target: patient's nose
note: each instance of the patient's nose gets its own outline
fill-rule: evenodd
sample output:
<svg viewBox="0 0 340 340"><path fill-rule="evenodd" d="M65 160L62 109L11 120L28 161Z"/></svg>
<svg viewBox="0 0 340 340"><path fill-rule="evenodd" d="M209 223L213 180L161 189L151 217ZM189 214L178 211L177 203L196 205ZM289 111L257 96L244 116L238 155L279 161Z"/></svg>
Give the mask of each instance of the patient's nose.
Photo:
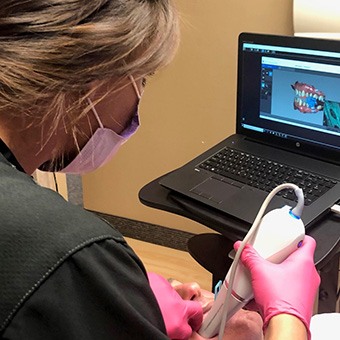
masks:
<svg viewBox="0 0 340 340"><path fill-rule="evenodd" d="M201 295L201 289L197 282L191 282L193 283L188 283L184 284L185 288L184 292L184 296L183 299L188 300L194 300L200 297Z"/></svg>

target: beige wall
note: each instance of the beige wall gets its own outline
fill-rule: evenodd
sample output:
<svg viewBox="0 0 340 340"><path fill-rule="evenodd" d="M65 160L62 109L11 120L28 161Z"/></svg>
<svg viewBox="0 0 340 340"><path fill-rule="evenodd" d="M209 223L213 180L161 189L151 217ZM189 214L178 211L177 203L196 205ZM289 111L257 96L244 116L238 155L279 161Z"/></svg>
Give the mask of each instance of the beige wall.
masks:
<svg viewBox="0 0 340 340"><path fill-rule="evenodd" d="M238 34L243 31L262 32L289 35L293 33L292 13L293 0L176 0L182 16L182 41L180 50L174 62L168 68L149 80L141 105L141 117L142 125L139 131L121 150L112 162L103 168L83 178L84 202L86 208L110 214L153 223L196 233L207 231L208 229L190 220L143 206L138 199L138 191L147 183L165 173L183 164L218 142L226 136L234 132L235 118L236 55Z"/></svg>
<svg viewBox="0 0 340 340"><path fill-rule="evenodd" d="M33 173L33 175L34 179L38 182L37 183L44 187L57 191L63 196L65 200L68 200L68 195L67 184L66 175L61 173L44 172L37 170Z"/></svg>

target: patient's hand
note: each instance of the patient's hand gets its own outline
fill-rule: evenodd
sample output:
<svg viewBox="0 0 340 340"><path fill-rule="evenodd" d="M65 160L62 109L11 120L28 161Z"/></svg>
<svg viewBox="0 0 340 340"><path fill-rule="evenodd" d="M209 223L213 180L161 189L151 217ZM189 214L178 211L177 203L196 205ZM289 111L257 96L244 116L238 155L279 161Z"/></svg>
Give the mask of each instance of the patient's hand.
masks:
<svg viewBox="0 0 340 340"><path fill-rule="evenodd" d="M230 340L234 339L241 340L263 340L263 335L262 328L263 324L261 316L256 312L255 312L242 309L234 315L226 324L224 336L223 340ZM171 280L171 284L181 297L186 300L194 300L200 302L206 314L211 308L214 300L214 296L211 292L201 289L197 283L182 283L175 280ZM195 332L191 334L190 340L201 340L205 339ZM217 340L217 336L212 339Z"/></svg>

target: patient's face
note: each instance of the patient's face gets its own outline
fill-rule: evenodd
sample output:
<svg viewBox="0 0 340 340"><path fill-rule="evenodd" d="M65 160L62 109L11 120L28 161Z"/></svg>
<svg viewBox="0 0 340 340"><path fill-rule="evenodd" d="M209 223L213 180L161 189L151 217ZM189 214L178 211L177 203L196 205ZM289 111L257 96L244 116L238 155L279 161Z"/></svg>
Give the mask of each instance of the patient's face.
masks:
<svg viewBox="0 0 340 340"><path fill-rule="evenodd" d="M227 322L224 335L225 340L231 339L244 340L263 340L263 335L262 328L263 324L261 316L256 312L241 309ZM183 299L199 301L202 305L204 313L206 313L210 310L214 300L214 296L211 292L201 289L199 285L195 282L189 283L182 283L172 279L171 284ZM193 333L190 340L198 340L203 339L199 334ZM212 339L218 339L216 337Z"/></svg>

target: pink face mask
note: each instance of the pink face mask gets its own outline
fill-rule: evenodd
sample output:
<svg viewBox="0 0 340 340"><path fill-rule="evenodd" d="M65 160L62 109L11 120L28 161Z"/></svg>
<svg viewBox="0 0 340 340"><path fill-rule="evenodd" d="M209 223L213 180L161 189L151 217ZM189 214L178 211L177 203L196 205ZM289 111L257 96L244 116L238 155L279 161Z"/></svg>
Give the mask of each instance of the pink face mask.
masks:
<svg viewBox="0 0 340 340"><path fill-rule="evenodd" d="M99 127L74 159L64 168L58 172L72 174L85 174L95 170L109 162L117 152L120 147L136 132L139 126L139 121L138 106L137 106L135 115L133 117L130 124L120 135L110 129L104 127L92 102L89 98L88 100L92 110L99 124ZM130 78L139 100L140 100L141 95L135 82L132 76Z"/></svg>

